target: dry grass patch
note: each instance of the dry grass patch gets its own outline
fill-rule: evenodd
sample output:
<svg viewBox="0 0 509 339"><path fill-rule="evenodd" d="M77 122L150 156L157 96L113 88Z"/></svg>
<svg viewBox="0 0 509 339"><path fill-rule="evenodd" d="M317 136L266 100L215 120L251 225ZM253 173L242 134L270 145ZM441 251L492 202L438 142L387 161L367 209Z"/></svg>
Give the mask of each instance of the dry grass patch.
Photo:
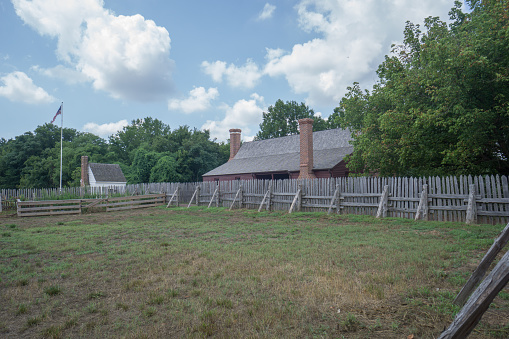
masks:
<svg viewBox="0 0 509 339"><path fill-rule="evenodd" d="M417 222L400 219L377 220L369 217L300 213L292 214L193 208L188 210L156 208L141 211L109 214L0 220L0 232L9 232L10 236L0 237L0 289L4 297L0 301L0 335L8 337L93 337L101 336L125 338L162 337L295 337L396 338L413 334L415 338L435 338L458 310L451 302L502 226L468 225L452 223ZM507 288L490 308L472 338L506 338L509 334L509 292Z"/></svg>

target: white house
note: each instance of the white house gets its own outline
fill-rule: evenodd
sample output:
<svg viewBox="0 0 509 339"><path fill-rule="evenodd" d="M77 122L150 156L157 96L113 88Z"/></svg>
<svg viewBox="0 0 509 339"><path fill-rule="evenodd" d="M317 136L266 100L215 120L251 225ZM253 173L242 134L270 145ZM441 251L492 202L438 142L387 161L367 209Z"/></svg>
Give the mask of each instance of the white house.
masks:
<svg viewBox="0 0 509 339"><path fill-rule="evenodd" d="M81 186L102 187L112 187L125 186L127 181L119 165L117 164L110 164L88 163L88 156L82 156L81 161Z"/></svg>

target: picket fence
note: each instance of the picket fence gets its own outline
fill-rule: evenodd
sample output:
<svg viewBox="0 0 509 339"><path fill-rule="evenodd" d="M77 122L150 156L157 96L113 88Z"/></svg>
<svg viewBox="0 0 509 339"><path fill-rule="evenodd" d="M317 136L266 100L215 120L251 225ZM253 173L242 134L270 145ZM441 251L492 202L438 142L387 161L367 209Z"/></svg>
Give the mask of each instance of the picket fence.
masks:
<svg viewBox="0 0 509 339"><path fill-rule="evenodd" d="M509 223L509 188L507 176L453 176L441 177L403 178L358 177L293 180L242 180L215 182L175 183L155 183L128 185L118 188L64 188L61 194L102 198L113 195L137 195L166 193L166 203L184 205L218 206L229 208L243 208L278 211L298 210L303 211L329 211L342 214L376 215L382 210L385 217L420 218L429 220L465 222L469 219L479 223L504 224ZM1 190L2 200L23 197L27 200L41 200L59 194L58 190Z"/></svg>

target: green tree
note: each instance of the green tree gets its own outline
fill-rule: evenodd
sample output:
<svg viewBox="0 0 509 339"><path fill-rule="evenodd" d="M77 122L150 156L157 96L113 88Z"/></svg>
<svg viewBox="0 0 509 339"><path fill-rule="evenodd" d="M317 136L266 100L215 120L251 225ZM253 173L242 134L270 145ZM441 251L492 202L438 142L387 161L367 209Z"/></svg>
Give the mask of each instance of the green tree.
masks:
<svg viewBox="0 0 509 339"><path fill-rule="evenodd" d="M154 151L161 152L168 151L165 148L167 144L167 139L170 134L170 127L159 120L147 116L146 118L133 120L130 125L123 127L123 129L110 137L109 140L111 150L116 153L121 161L129 165L134 160L135 152L133 152L143 144L149 145Z"/></svg>
<svg viewBox="0 0 509 339"><path fill-rule="evenodd" d="M32 157L42 157L46 149L50 149L57 146L60 147L60 128L52 124L46 124L36 128L34 132L28 132L9 140L3 144L0 160L0 188L15 188L20 187L20 180L27 160ZM64 142L72 142L79 134L76 130L69 128L63 128L63 138ZM36 166L36 162L33 158L29 164Z"/></svg>
<svg viewBox="0 0 509 339"><path fill-rule="evenodd" d="M285 104L280 98L274 105L269 107L267 112L263 112L263 122L259 125L260 130L255 137L255 140L260 140L280 137L289 135L298 134L298 119L311 118L314 120L313 127L313 131L318 131L330 128L327 122L328 121L314 115L314 111L303 103L298 104L296 101L287 101Z"/></svg>
<svg viewBox="0 0 509 339"><path fill-rule="evenodd" d="M379 80L371 92L361 90L359 83L350 87L333 114L335 123L341 126L350 128L353 133L355 150L349 160L350 169L358 171L377 172L383 175L432 175L509 173L509 64L508 3L497 1L468 1L473 11L466 14L460 11L461 2L449 12L454 21L449 27L437 18L426 18L423 33L418 25L406 23L404 45L393 47L393 56L387 56L377 71Z"/></svg>

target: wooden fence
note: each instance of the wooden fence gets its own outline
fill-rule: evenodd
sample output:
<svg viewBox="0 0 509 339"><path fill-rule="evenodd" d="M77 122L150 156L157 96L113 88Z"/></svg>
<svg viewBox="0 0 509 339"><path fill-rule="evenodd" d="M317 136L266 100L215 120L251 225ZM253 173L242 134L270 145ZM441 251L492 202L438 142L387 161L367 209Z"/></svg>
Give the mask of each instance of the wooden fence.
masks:
<svg viewBox="0 0 509 339"><path fill-rule="evenodd" d="M241 180L216 182L176 183L155 183L128 185L118 188L66 188L60 193L84 197L94 197L103 199L109 196L118 195L132 196L150 194L166 194L168 202L178 189L178 193L174 200L189 205L213 206L288 211L292 206L294 211L331 211L335 213L348 214L376 215L380 211L382 216L432 220L505 224L509 221L509 189L507 176L461 176L459 177L386 178L373 177L312 179L306 180ZM2 199L22 197L38 200L60 194L55 190L1 190Z"/></svg>
<svg viewBox="0 0 509 339"><path fill-rule="evenodd" d="M80 199L58 200L36 201L17 201L17 215L21 217L30 216L67 215L65 214L81 214L85 208L87 210L96 209L107 210L105 212L149 207L163 205L165 202L166 194L155 194L151 195L128 196L120 197L113 197L102 199Z"/></svg>
<svg viewBox="0 0 509 339"><path fill-rule="evenodd" d="M240 208L253 208L270 210L331 211L343 214L379 215L385 217L396 217L442 221L476 222L480 223L505 224L509 221L509 190L507 176L486 176L482 177L462 176L463 177L395 178L361 177L357 178L339 178L271 181L265 180L231 181L217 183L211 182L196 183L195 188L195 196L191 204Z"/></svg>

